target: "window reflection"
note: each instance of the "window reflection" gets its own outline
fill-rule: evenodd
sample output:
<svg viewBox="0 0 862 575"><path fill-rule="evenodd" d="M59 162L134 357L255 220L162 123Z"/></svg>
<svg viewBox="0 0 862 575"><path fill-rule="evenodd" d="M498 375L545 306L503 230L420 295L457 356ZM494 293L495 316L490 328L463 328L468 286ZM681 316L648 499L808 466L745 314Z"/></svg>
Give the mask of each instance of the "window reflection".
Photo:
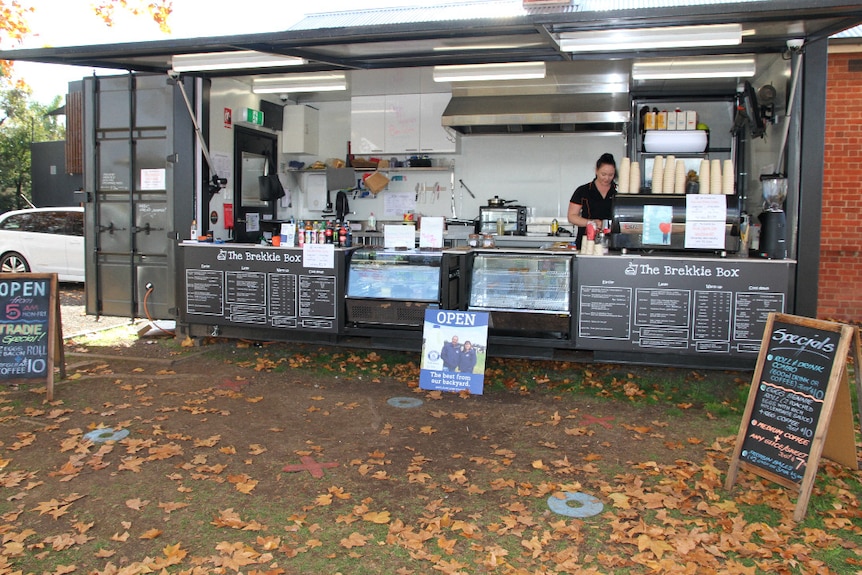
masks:
<svg viewBox="0 0 862 575"><path fill-rule="evenodd" d="M267 202L260 200L260 191L259 176L265 175L266 164L267 160L265 156L251 153L243 151L242 156L241 167L242 171L240 180L241 182L241 192L242 204L244 207L253 206L267 206Z"/></svg>

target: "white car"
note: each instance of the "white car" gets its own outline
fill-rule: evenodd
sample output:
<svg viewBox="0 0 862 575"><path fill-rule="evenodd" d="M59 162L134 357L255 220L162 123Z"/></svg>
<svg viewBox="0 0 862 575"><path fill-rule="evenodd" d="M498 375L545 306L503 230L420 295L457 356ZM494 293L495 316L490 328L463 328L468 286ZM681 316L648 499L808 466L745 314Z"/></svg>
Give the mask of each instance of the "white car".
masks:
<svg viewBox="0 0 862 575"><path fill-rule="evenodd" d="M85 282L84 209L79 207L53 207L51 208L36 208L10 211L0 214L0 273L57 273L59 282Z"/></svg>

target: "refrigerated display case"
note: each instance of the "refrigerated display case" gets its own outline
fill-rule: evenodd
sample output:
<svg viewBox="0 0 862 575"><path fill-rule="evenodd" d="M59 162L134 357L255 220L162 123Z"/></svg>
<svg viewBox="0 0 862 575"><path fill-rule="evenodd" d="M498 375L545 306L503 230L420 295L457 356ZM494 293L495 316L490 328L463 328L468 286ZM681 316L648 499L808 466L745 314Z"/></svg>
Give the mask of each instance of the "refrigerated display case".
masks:
<svg viewBox="0 0 862 575"><path fill-rule="evenodd" d="M346 295L346 317L348 325L369 325L410 327L421 328L424 323L424 312L429 306L447 309L460 309L460 270L463 254L451 254L443 251L415 250L390 250L368 247L353 252L348 263Z"/></svg>
<svg viewBox="0 0 862 575"><path fill-rule="evenodd" d="M490 312L490 333L524 335L526 331L532 336L542 338L571 339L571 309L573 282L573 255L569 253L551 253L536 250L517 252L479 251L473 253L470 271L468 309Z"/></svg>

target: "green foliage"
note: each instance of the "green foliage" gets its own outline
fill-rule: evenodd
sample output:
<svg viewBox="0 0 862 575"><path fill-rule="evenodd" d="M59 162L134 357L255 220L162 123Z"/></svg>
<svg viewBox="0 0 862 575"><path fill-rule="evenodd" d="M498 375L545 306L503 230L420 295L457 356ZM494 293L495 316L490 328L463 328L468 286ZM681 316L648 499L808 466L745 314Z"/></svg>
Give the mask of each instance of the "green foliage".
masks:
<svg viewBox="0 0 862 575"><path fill-rule="evenodd" d="M0 92L0 212L27 206L26 201L21 197L31 198L31 143L36 142L61 140L65 138L65 127L59 123L56 117L47 114L61 105L61 97L57 96L51 105L46 106L31 100L29 90L15 87L9 88L4 85Z"/></svg>

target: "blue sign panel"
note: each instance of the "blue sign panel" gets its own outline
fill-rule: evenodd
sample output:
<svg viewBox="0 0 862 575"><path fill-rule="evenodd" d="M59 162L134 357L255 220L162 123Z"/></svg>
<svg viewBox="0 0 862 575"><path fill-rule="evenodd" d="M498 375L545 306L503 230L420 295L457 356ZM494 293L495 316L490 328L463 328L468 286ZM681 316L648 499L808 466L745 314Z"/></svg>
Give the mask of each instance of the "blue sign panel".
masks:
<svg viewBox="0 0 862 575"><path fill-rule="evenodd" d="M488 313L434 309L427 309L425 313L420 380L420 389L460 392L466 390L473 394L483 394L484 372L487 349Z"/></svg>

